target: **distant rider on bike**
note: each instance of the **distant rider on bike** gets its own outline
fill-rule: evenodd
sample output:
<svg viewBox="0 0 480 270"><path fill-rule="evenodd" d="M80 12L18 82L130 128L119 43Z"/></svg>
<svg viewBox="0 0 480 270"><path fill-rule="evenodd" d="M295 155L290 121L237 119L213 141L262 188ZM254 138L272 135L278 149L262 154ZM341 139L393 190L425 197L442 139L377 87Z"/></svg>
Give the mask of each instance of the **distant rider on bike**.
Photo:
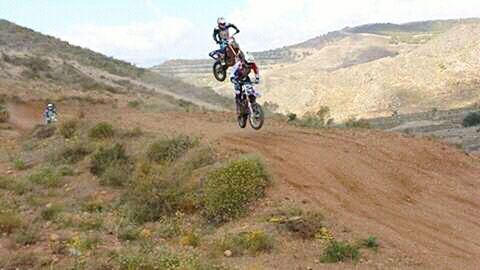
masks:
<svg viewBox="0 0 480 270"><path fill-rule="evenodd" d="M213 52L212 55L219 54L220 54L224 56L226 55L226 49L228 45L228 41L231 36L230 33L230 28L233 28L235 31L234 35L239 33L240 31L234 24L228 23L226 22L225 18L221 17L217 19L217 26L214 30L213 34L213 38L216 43L220 45L220 49Z"/></svg>
<svg viewBox="0 0 480 270"><path fill-rule="evenodd" d="M260 82L260 78L259 69L255 62L255 59L253 55L247 52L234 66L231 73L230 80L234 84L235 98L237 110L237 114L239 112L242 90L242 86L245 84L251 84L252 82L249 76L252 71L254 72L255 76L255 84L258 84Z"/></svg>
<svg viewBox="0 0 480 270"><path fill-rule="evenodd" d="M57 110L55 105L52 103L48 103L47 107L45 109L43 114L45 118L48 121L50 119L51 115L55 115L57 114Z"/></svg>

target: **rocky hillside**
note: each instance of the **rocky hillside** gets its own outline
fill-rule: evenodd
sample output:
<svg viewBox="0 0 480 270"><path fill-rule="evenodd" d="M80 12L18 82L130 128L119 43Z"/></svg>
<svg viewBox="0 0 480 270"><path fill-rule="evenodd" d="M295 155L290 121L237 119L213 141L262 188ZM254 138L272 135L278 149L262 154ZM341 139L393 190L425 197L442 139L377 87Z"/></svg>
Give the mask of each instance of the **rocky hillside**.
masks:
<svg viewBox="0 0 480 270"><path fill-rule="evenodd" d="M130 95L132 99L141 94L161 96L170 109L177 107L178 100L211 109L222 110L227 104L227 99L216 94L211 89L196 87L175 79L166 77L161 74L142 69L128 63L105 56L87 49L75 46L51 36L47 36L4 20L0 20L0 81L0 93L21 96L31 96L33 90L37 92L34 96L38 97L59 99L63 96L88 96L109 97L117 95Z"/></svg>
<svg viewBox="0 0 480 270"><path fill-rule="evenodd" d="M477 48L478 19L417 22L400 25L392 24L374 24L345 29L312 39L303 43L269 52L273 54L288 50L290 57L280 57L278 61L266 64L262 56L268 53L258 53L263 72L264 83L261 87L265 95L263 100L277 104L280 112L293 112L299 114L311 111L315 112L322 106L328 106L336 120L342 120L352 116L367 117L390 115L395 111L405 113L439 108L446 109L469 105L478 101L479 95L475 89L478 76L475 67ZM208 63L205 59L202 68L187 61L168 62L155 70L172 71L180 77L187 77L198 85L213 87L220 94L230 95L231 85L218 83L213 80Z"/></svg>

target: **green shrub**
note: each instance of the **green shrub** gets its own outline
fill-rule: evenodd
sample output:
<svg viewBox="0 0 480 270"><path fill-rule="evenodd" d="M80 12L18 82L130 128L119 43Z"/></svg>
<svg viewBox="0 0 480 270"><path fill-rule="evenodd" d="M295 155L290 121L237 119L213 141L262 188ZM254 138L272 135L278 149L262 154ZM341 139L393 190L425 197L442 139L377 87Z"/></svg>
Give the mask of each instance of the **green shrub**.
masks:
<svg viewBox="0 0 480 270"><path fill-rule="evenodd" d="M161 166L154 166L146 164L143 168L137 168L136 172L131 181L126 196L128 215L134 220L141 223L151 221L155 221L163 216L174 214L177 210L181 210L183 205L186 205L189 198L188 193L192 192L191 188L180 181L182 179L172 179L166 177L165 169Z"/></svg>
<svg viewBox="0 0 480 270"><path fill-rule="evenodd" d="M100 185L119 187L123 186L129 181L130 177L130 167L125 165L125 162L121 161L119 162L114 162L107 167L103 173L100 178Z"/></svg>
<svg viewBox="0 0 480 270"><path fill-rule="evenodd" d="M89 133L89 137L93 139L105 139L112 138L114 135L114 131L113 127L110 123L102 122L97 124L97 125L90 129Z"/></svg>
<svg viewBox="0 0 480 270"><path fill-rule="evenodd" d="M474 113L470 113L464 118L463 122L463 126L466 127L470 127L480 125L480 112L472 112Z"/></svg>
<svg viewBox="0 0 480 270"><path fill-rule="evenodd" d="M358 247L349 244L345 242L340 242L333 240L335 241L331 241L324 251L320 259L321 263L334 263L342 261L350 260L354 261L358 260L360 256L360 252Z"/></svg>
<svg viewBox="0 0 480 270"><path fill-rule="evenodd" d="M11 210L4 210L0 209L0 233L3 233L10 234L22 226L22 219L16 214Z"/></svg>
<svg viewBox="0 0 480 270"><path fill-rule="evenodd" d="M78 227L82 230L86 231L90 231L95 230L95 231L100 230L103 226L104 222L102 218L100 216L93 214L88 214L90 215L83 216L78 225Z"/></svg>
<svg viewBox="0 0 480 270"><path fill-rule="evenodd" d="M54 162L61 163L75 164L80 161L81 161L87 156L91 153L91 150L83 144L81 143L75 143L77 144L70 145L65 147L60 150L60 152L54 154L53 159Z"/></svg>
<svg viewBox="0 0 480 270"><path fill-rule="evenodd" d="M17 252L13 252L13 254L0 257L0 265L1 265L3 269L34 269L39 265L39 261L40 261L39 257L36 253L30 252L23 252L19 251Z"/></svg>
<svg viewBox="0 0 480 270"><path fill-rule="evenodd" d="M137 100L133 100L135 101L129 101L128 103L128 107L133 108L137 108L141 105L141 101Z"/></svg>
<svg viewBox="0 0 480 270"><path fill-rule="evenodd" d="M95 234L93 235L86 235L80 234L82 235L76 235L67 241L67 245L69 249L70 252L75 255L80 256L83 254L85 254L89 251L95 249L100 244L101 240L99 236Z"/></svg>
<svg viewBox="0 0 480 270"><path fill-rule="evenodd" d="M140 229L136 226L132 224L129 224L122 226L119 228L118 235L118 239L124 241L132 241L136 240L140 238Z"/></svg>
<svg viewBox="0 0 480 270"><path fill-rule="evenodd" d="M171 239L177 237L181 234L181 229L179 220L175 217L165 217L160 220L159 225L157 232L159 236L165 239Z"/></svg>
<svg viewBox="0 0 480 270"><path fill-rule="evenodd" d="M184 246L198 247L200 244L200 236L193 230L188 230L183 233L180 239L180 244Z"/></svg>
<svg viewBox="0 0 480 270"><path fill-rule="evenodd" d="M0 176L0 189L10 190L13 182L12 178L4 176Z"/></svg>
<svg viewBox="0 0 480 270"><path fill-rule="evenodd" d="M33 189L32 185L26 181L24 180L18 180L20 181L16 181L12 187L12 190L18 195L23 195L28 192L31 192Z"/></svg>
<svg viewBox="0 0 480 270"><path fill-rule="evenodd" d="M72 138L75 134L77 130L78 126L78 120L74 119L70 119L70 120L63 122L60 126L59 131L62 136L67 139Z"/></svg>
<svg viewBox="0 0 480 270"><path fill-rule="evenodd" d="M48 206L42 209L41 212L41 216L44 220L48 221L52 221L56 219L59 214L63 211L63 208L61 206L57 205L48 205Z"/></svg>
<svg viewBox="0 0 480 270"><path fill-rule="evenodd" d="M7 121L9 118L9 114L5 106L4 106L0 104L0 123L7 122Z"/></svg>
<svg viewBox="0 0 480 270"><path fill-rule="evenodd" d="M127 249L120 252L120 253L116 258L120 266L119 270L131 270L136 269L141 270L170 269L174 270L180 268L181 264L181 260L174 254L164 251L153 250L131 249Z"/></svg>
<svg viewBox="0 0 480 270"><path fill-rule="evenodd" d="M106 207L105 206L105 202L99 199L86 199L84 200L83 201L81 207L83 211L91 213L99 213L104 211Z"/></svg>
<svg viewBox="0 0 480 270"><path fill-rule="evenodd" d="M149 249L132 247L122 249L114 258L119 265L119 270L157 270L155 269L164 270L220 270L225 268L217 266L205 259L194 255L178 255L163 249Z"/></svg>
<svg viewBox="0 0 480 270"><path fill-rule="evenodd" d="M301 119L295 120L295 119L288 121L298 126L312 128L323 128L332 124L333 124L333 118L330 118L330 110L327 106L322 106L319 111L315 113L311 112L305 114Z"/></svg>
<svg viewBox="0 0 480 270"><path fill-rule="evenodd" d="M297 120L297 115L293 113L288 113L287 116L287 120L288 122L292 122L296 120Z"/></svg>
<svg viewBox="0 0 480 270"><path fill-rule="evenodd" d="M149 160L157 162L170 162L174 161L183 155L191 148L192 148L198 144L198 140L187 136L180 135L172 139L163 139L159 140L151 145L148 150L147 155Z"/></svg>
<svg viewBox="0 0 480 270"><path fill-rule="evenodd" d="M106 171L108 167L112 166L113 164L118 165L122 163L126 165L128 164L128 157L124 149L123 145L116 143L108 148L101 147L95 154L92 158L91 163L90 169L91 173L95 175L100 176Z"/></svg>
<svg viewBox="0 0 480 270"><path fill-rule="evenodd" d="M45 167L30 175L29 179L31 182L49 187L57 187L61 186L62 182L62 176L56 171L50 167Z"/></svg>
<svg viewBox="0 0 480 270"><path fill-rule="evenodd" d="M26 227L21 229L15 233L15 240L17 244L24 245L32 245L36 243L39 239L39 237L38 228L32 227Z"/></svg>
<svg viewBox="0 0 480 270"><path fill-rule="evenodd" d="M272 251L273 247L273 242L272 238L263 231L259 230L259 231L244 232L234 235L228 235L221 240L219 247L222 252L228 250L232 252L234 256L238 256L245 255L247 252L251 255L258 255L259 253Z"/></svg>
<svg viewBox="0 0 480 270"><path fill-rule="evenodd" d="M350 118L345 122L345 126L348 128L363 128L367 129L371 128L371 126L369 122L367 120L363 119L358 119L358 120L354 118Z"/></svg>
<svg viewBox="0 0 480 270"><path fill-rule="evenodd" d="M374 236L369 236L368 238L364 239L361 241L361 245L366 248L368 248L376 251L378 249L379 245L376 237Z"/></svg>
<svg viewBox="0 0 480 270"><path fill-rule="evenodd" d="M61 166L59 166L57 170L58 170L58 173L62 176L73 176L75 175L75 171L74 170L71 166L63 165Z"/></svg>
<svg viewBox="0 0 480 270"><path fill-rule="evenodd" d="M5 177L0 176L0 189L3 189L15 192L18 195L23 195L27 192L31 191L32 189L31 185L25 180L21 179Z"/></svg>
<svg viewBox="0 0 480 270"><path fill-rule="evenodd" d="M186 167L192 170L195 170L212 164L215 163L216 158L215 157L215 153L212 148L208 147L199 147L199 148L192 150L192 151L187 157L187 159L184 163L185 167Z"/></svg>
<svg viewBox="0 0 480 270"><path fill-rule="evenodd" d="M143 135L143 132L141 128L140 127L136 127L132 129L124 132L122 135L123 138L134 138L139 137Z"/></svg>
<svg viewBox="0 0 480 270"><path fill-rule="evenodd" d="M28 167L26 163L23 159L19 158L15 159L13 163L14 163L14 166L16 170L24 170L28 168Z"/></svg>
<svg viewBox="0 0 480 270"><path fill-rule="evenodd" d="M208 220L217 223L229 221L244 214L248 204L263 196L266 187L268 183L268 177L263 164L258 158L242 158L231 162L225 166L209 173L206 179L204 190L204 213Z"/></svg>

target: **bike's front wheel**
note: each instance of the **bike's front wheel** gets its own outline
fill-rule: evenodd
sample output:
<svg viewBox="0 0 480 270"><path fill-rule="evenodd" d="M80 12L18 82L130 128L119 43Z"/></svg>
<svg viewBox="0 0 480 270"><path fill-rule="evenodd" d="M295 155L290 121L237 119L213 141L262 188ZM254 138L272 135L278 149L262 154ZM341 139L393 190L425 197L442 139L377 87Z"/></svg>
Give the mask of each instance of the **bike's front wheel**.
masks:
<svg viewBox="0 0 480 270"><path fill-rule="evenodd" d="M245 115L239 115L238 117L237 115L237 120L240 128L245 128L247 124L247 118L249 118Z"/></svg>
<svg viewBox="0 0 480 270"><path fill-rule="evenodd" d="M214 76L217 80L221 82L225 81L225 80L227 76L226 69L224 65L219 61L216 61L213 66L213 72Z"/></svg>
<svg viewBox="0 0 480 270"><path fill-rule="evenodd" d="M258 103L254 103L253 105L252 103L252 111L249 116L249 120L250 124L253 129L257 130L261 129L264 123L264 113L262 108Z"/></svg>

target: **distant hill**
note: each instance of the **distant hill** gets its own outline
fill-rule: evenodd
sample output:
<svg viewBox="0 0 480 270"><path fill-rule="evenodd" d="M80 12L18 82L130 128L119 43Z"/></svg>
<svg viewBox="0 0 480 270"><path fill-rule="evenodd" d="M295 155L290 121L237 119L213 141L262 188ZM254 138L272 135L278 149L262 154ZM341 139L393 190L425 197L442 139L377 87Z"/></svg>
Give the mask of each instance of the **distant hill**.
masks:
<svg viewBox="0 0 480 270"><path fill-rule="evenodd" d="M382 23L370 24L363 25L351 28L345 28L344 31L355 33L372 33L379 34L393 32L444 32L459 24L470 23L480 23L480 18L468 18L466 19L438 20L425 21L405 23L405 24Z"/></svg>
<svg viewBox="0 0 480 270"><path fill-rule="evenodd" d="M445 20L437 20L417 22L402 24L384 23L368 24L355 27L347 27L341 30L327 33L297 44L275 49L264 51L254 53L261 65L267 65L296 62L308 56L310 52L304 51L300 52L297 50L320 49L329 44L334 43L353 34L367 33L391 36L395 39L401 39L402 37L410 37L414 34L423 33L441 33L446 31L458 24L480 22L479 18L471 18L467 19ZM167 72L180 75L190 73L201 73L210 72L211 68L211 61L208 59L186 60L182 59L177 59L166 61L160 65L154 66L151 69L156 71ZM422 40L411 39L410 42L418 42ZM401 41L408 41L406 38Z"/></svg>
<svg viewBox="0 0 480 270"><path fill-rule="evenodd" d="M265 94L263 100L274 104L279 112L292 112L300 114L317 111L321 106L329 106L333 115L339 121L351 117L373 117L391 114L396 111L408 113L436 108L450 109L459 106L467 106L479 101L477 59L480 19L472 18L468 19L416 22L401 24L382 23L350 27L311 39L301 43L275 50L256 53L259 57L264 80L261 88ZM232 87L227 84L219 84L213 80L210 69L211 61L203 60L190 61L177 60L165 63L154 70L173 74L180 78L185 78L199 85L212 87L219 93L229 95ZM272 56L276 56L278 60L268 61Z"/></svg>
<svg viewBox="0 0 480 270"><path fill-rule="evenodd" d="M229 99L220 96L210 89L191 85L176 79L138 67L124 61L118 60L87 49L72 45L57 38L39 33L29 29L4 20L0 20L0 67L1 71L0 78L5 81L2 85L6 88L11 88L15 84L19 90L23 90L31 92L32 88L39 88L32 95L42 96L54 94L58 95L71 94L75 91L85 94L86 92L100 94L127 94L134 95L140 93L155 93L170 99L187 101L201 106L219 109L229 105ZM53 89L60 89L57 91L50 91ZM5 92L10 90L4 88Z"/></svg>

